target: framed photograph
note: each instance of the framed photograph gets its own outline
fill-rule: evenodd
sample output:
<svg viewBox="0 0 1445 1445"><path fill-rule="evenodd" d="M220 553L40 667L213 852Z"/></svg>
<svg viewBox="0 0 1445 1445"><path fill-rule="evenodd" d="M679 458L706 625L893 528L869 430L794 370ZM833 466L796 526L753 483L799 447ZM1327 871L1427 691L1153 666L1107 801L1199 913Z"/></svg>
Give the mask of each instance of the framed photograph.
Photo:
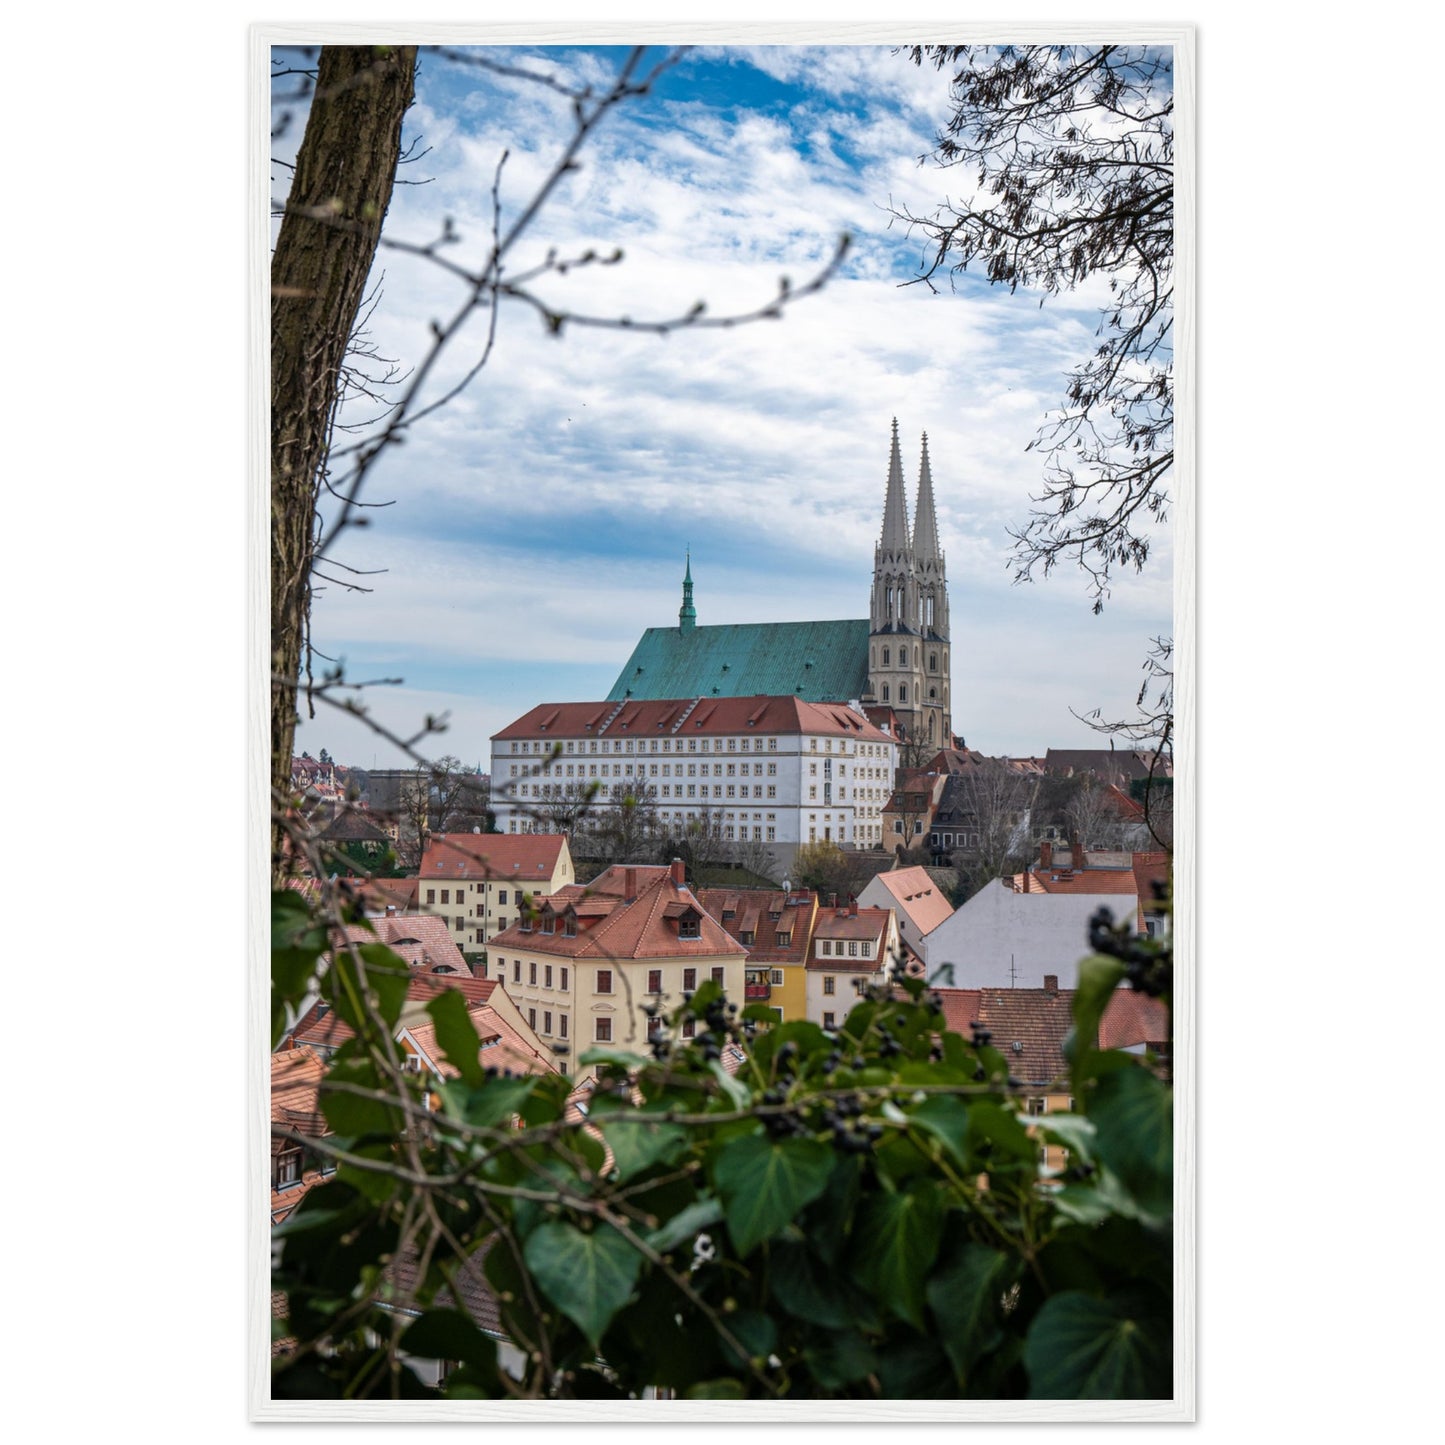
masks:
<svg viewBox="0 0 1445 1445"><path fill-rule="evenodd" d="M252 29L253 554L257 604L253 707L251 1417L255 1421L1192 1421L1194 1417L1194 28L1185 25L598 25L259 25Z"/></svg>

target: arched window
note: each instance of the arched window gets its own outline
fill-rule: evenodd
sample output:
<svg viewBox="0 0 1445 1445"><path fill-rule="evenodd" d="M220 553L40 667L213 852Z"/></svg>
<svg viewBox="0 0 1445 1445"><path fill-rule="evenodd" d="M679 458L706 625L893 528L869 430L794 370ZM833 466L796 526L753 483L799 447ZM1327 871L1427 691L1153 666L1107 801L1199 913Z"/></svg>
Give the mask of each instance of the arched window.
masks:
<svg viewBox="0 0 1445 1445"><path fill-rule="evenodd" d="M881 700L886 703L890 700L890 692L888 683L883 683L881 691Z"/></svg>
<svg viewBox="0 0 1445 1445"><path fill-rule="evenodd" d="M890 648L885 646L882 650L882 665L886 667L890 664Z"/></svg>
<svg viewBox="0 0 1445 1445"><path fill-rule="evenodd" d="M932 672L936 672L938 667L937 657L937 653L931 653L929 661L929 670Z"/></svg>
<svg viewBox="0 0 1445 1445"><path fill-rule="evenodd" d="M932 626L934 622L934 597L931 590L927 597L926 614L926 621L929 626Z"/></svg>
<svg viewBox="0 0 1445 1445"><path fill-rule="evenodd" d="M899 684L898 693L898 699L901 704L907 701L907 684Z"/></svg>
<svg viewBox="0 0 1445 1445"><path fill-rule="evenodd" d="M929 689L929 697L930 701L936 701L937 697L937 690L934 686Z"/></svg>

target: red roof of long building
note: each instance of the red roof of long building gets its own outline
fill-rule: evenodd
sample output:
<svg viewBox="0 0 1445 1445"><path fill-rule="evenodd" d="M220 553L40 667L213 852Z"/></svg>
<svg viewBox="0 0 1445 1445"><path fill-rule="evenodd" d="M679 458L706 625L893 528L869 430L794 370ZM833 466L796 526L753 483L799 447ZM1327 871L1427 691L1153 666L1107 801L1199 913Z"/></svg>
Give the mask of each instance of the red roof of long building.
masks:
<svg viewBox="0 0 1445 1445"><path fill-rule="evenodd" d="M890 742L895 740L842 703L808 702L794 696L744 696L540 704L496 734L492 740L555 738L565 739L686 737L752 733L781 735L806 734L851 736L863 741Z"/></svg>

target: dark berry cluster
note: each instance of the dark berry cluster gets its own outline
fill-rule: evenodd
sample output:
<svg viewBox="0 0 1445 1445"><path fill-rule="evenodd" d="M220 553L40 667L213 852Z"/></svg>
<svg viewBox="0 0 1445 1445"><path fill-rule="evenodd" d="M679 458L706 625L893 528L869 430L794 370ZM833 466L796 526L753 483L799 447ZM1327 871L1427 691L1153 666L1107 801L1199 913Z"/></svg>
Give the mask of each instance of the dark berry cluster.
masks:
<svg viewBox="0 0 1445 1445"><path fill-rule="evenodd" d="M864 1104L855 1096L844 1096L823 1109L820 1122L833 1130L833 1144L842 1153L865 1153L870 1151L874 1142L883 1134L883 1127L864 1118Z"/></svg>
<svg viewBox="0 0 1445 1445"><path fill-rule="evenodd" d="M1133 933L1127 923L1115 925L1112 910L1102 905L1091 917L1089 923L1089 944L1093 951L1119 960L1124 965L1126 978L1132 989L1157 997L1172 990L1172 948L1168 943Z"/></svg>

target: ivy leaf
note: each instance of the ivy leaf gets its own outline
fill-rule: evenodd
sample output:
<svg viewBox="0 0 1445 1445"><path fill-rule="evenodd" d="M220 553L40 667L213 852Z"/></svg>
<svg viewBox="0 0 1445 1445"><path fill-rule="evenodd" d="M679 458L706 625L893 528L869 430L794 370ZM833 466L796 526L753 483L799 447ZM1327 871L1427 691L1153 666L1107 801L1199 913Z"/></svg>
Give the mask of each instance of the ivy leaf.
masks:
<svg viewBox="0 0 1445 1445"><path fill-rule="evenodd" d="M470 1088L461 1080L447 1080L438 1089L446 1113L476 1128L492 1128L512 1119L531 1095L538 1081L535 1077L514 1078L510 1079L498 1077L483 1082L481 1088Z"/></svg>
<svg viewBox="0 0 1445 1445"><path fill-rule="evenodd" d="M659 1253L664 1254L684 1243L693 1242L699 1233L723 1219L722 1207L716 1199L708 1198L689 1204L647 1237L649 1244Z"/></svg>
<svg viewBox="0 0 1445 1445"><path fill-rule="evenodd" d="M1087 956L1080 964L1077 989L1073 1005L1074 1026L1064 1043L1064 1052L1069 1061L1074 1092L1078 1096L1084 1095L1084 1082L1093 1076L1090 1066L1092 1059L1097 1053L1098 1028L1104 1011L1117 985L1124 978L1125 970L1119 961L1100 954Z"/></svg>
<svg viewBox="0 0 1445 1445"><path fill-rule="evenodd" d="M481 1088L485 1082L485 1073L479 1058L481 1046L479 1037L460 991L448 988L438 993L425 1007L434 1022L437 1041L444 1056L459 1072L464 1083L473 1088Z"/></svg>
<svg viewBox="0 0 1445 1445"><path fill-rule="evenodd" d="M740 1381L730 1378L721 1378L694 1384L686 1390L685 1399L744 1399L746 1390Z"/></svg>
<svg viewBox="0 0 1445 1445"><path fill-rule="evenodd" d="M878 1358L873 1347L863 1335L853 1329L830 1334L818 1344L805 1348L803 1358L818 1384L828 1391L838 1390L875 1372L878 1368Z"/></svg>
<svg viewBox="0 0 1445 1445"><path fill-rule="evenodd" d="M581 1329L595 1349L614 1316L629 1301L640 1271L643 1257L619 1235L605 1225L587 1233L569 1223L554 1220L537 1227L527 1238L522 1250L526 1265L546 1296Z"/></svg>
<svg viewBox="0 0 1445 1445"><path fill-rule="evenodd" d="M939 1187L930 1179L916 1179L903 1191L874 1193L861 1210L855 1237L859 1242L856 1269L857 1276L886 1307L922 1332L925 1278L941 1243L944 1206Z"/></svg>
<svg viewBox="0 0 1445 1445"><path fill-rule="evenodd" d="M717 1155L713 1165L714 1182L722 1198L729 1234L739 1255L747 1255L758 1243L776 1233L825 1189L831 1173L832 1153L823 1143L809 1139L786 1139L775 1141L760 1133L731 1140Z"/></svg>
<svg viewBox="0 0 1445 1445"><path fill-rule="evenodd" d="M1169 1213L1172 1201L1172 1093L1148 1068L1139 1066L1113 1071L1100 1080L1089 1106L1089 1116L1095 1126L1095 1145L1098 1158L1113 1170L1143 1208L1157 1214Z"/></svg>
<svg viewBox="0 0 1445 1445"><path fill-rule="evenodd" d="M933 1135L941 1142L961 1167L969 1168L967 1140L969 1119L968 1106L958 1097L940 1095L927 1098L908 1117L911 1123Z"/></svg>
<svg viewBox="0 0 1445 1445"><path fill-rule="evenodd" d="M1030 1378L1030 1399L1167 1399L1172 1393L1172 1351L1169 1341L1169 1324L1157 1311L1130 1301L1101 1299L1075 1290L1052 1296L1040 1310L1027 1334L1024 1359Z"/></svg>
<svg viewBox="0 0 1445 1445"><path fill-rule="evenodd" d="M454 1309L439 1308L425 1312L406 1329L399 1342L399 1349L406 1354L419 1359L436 1360L456 1360L486 1374L496 1369L496 1343L481 1331L468 1316Z"/></svg>
<svg viewBox="0 0 1445 1445"><path fill-rule="evenodd" d="M608 1064L620 1067L624 1072L631 1073L647 1067L651 1061L642 1056L625 1050L603 1047L588 1049L578 1060L578 1065L584 1068L601 1064Z"/></svg>
<svg viewBox="0 0 1445 1445"><path fill-rule="evenodd" d="M687 1142L687 1133L680 1125L664 1122L646 1122L646 1113L629 1110L607 1115L596 1120L612 1156L618 1182L625 1182L657 1163L673 1161Z"/></svg>
<svg viewBox="0 0 1445 1445"><path fill-rule="evenodd" d="M937 1333L960 1381L965 1381L978 1360L997 1345L1002 1335L998 1322L1000 1301L1012 1277L1009 1259L997 1250L970 1241L941 1269L933 1273L927 1284L927 1298L937 1325Z"/></svg>

